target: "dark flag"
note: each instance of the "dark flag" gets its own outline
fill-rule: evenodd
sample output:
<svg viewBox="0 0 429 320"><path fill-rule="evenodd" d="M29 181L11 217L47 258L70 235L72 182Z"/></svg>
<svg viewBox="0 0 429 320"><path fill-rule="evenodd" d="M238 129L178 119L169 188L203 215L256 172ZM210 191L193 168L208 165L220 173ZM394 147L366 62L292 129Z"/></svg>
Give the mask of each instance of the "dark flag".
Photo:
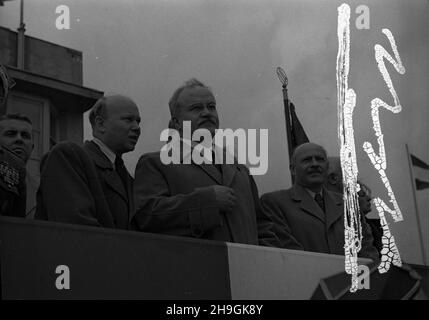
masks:
<svg viewBox="0 0 429 320"><path fill-rule="evenodd" d="M277 75L279 79L282 84L284 111L286 127L287 140L289 160L289 165L290 165L293 152L298 146L304 143L309 142L309 140L296 114L295 110L295 106L290 101L288 97L287 84L288 86L288 79L285 71L280 66L276 70ZM291 171L291 178L293 184L294 182L294 176Z"/></svg>
<svg viewBox="0 0 429 320"><path fill-rule="evenodd" d="M423 161L412 154L410 154L411 161L413 168L415 180L416 190L421 190L429 188L429 165Z"/></svg>
<svg viewBox="0 0 429 320"><path fill-rule="evenodd" d="M0 114L5 113L5 109L3 112L3 110L5 107L9 91L15 85L15 81L11 78L9 76L6 69L3 65L0 64Z"/></svg>
<svg viewBox="0 0 429 320"><path fill-rule="evenodd" d="M309 140L305 132L303 127L300 122L296 114L295 110L295 106L291 103L290 103L291 125L291 140L292 147L291 145L291 150L293 150L301 144L309 142Z"/></svg>

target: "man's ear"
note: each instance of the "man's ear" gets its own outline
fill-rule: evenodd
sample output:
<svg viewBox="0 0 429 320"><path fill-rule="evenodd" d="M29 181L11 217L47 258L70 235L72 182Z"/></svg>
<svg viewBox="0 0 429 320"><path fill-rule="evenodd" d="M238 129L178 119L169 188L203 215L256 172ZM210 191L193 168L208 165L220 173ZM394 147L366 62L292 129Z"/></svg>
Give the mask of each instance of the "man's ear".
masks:
<svg viewBox="0 0 429 320"><path fill-rule="evenodd" d="M105 126L104 125L104 120L105 120L102 116L98 115L97 115L94 120L95 124L95 127L97 131L104 133L106 130Z"/></svg>
<svg viewBox="0 0 429 320"><path fill-rule="evenodd" d="M289 168L292 176L295 176L295 167L292 163L291 165L290 163Z"/></svg>
<svg viewBox="0 0 429 320"><path fill-rule="evenodd" d="M328 175L327 180L329 184L334 185L336 185L338 182L337 176L333 173L329 174Z"/></svg>
<svg viewBox="0 0 429 320"><path fill-rule="evenodd" d="M180 122L177 117L173 117L172 116L171 121L172 128L176 129L177 131L181 131L182 126Z"/></svg>

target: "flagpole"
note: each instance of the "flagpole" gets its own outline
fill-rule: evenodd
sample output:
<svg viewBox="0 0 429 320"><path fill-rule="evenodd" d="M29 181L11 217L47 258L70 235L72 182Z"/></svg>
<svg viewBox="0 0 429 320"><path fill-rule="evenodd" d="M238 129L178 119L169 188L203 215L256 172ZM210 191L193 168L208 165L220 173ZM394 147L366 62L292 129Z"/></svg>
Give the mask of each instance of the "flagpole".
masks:
<svg viewBox="0 0 429 320"><path fill-rule="evenodd" d="M292 146L291 127L291 123L290 108L287 90L286 86L283 86L282 91L283 91L283 95L284 109L286 126L287 136L288 146L289 162L290 162L292 154Z"/></svg>
<svg viewBox="0 0 429 320"><path fill-rule="evenodd" d="M17 53L17 67L20 69L24 69L25 63L25 33L24 12L24 4L23 0L21 0L20 3L20 22L18 30L18 34Z"/></svg>
<svg viewBox="0 0 429 320"><path fill-rule="evenodd" d="M414 172L413 172L411 159L409 151L408 144L405 144L407 155L408 161L411 180L412 189L413 193L413 197L415 206L416 217L417 221L419 238L421 247L421 251L423 260L423 264L427 264L426 258L423 237L421 230L420 216L417 203L416 189L415 182Z"/></svg>
<svg viewBox="0 0 429 320"><path fill-rule="evenodd" d="M284 70L280 67L279 66L276 70L279 79L282 84L283 99L284 105L284 110L286 126L287 140L288 148L289 164L290 166L293 149L292 151L291 120L291 119L289 103L287 87L288 83L288 79ZM291 177L292 185L294 182L294 177L291 173Z"/></svg>

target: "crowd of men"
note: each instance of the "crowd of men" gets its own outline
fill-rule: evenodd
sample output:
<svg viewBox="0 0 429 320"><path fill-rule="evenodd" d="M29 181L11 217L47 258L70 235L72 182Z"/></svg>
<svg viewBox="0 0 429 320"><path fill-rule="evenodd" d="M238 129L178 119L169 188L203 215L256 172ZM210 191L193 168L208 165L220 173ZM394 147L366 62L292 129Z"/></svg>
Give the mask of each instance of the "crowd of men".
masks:
<svg viewBox="0 0 429 320"><path fill-rule="evenodd" d="M127 170L122 159L123 154L133 151L140 135L140 114L136 103L128 97L117 95L103 97L96 102L89 115L93 138L82 145L67 141L58 143L43 157L40 167L41 175L35 210L35 219L101 227L183 236L205 239L344 255L344 213L341 170L338 158L328 158L326 150L322 146L312 143L302 144L294 150L291 160L290 169L295 181L290 189L263 194L260 199L257 186L247 167L239 163L227 164L165 164L161 161L160 152L144 153L138 161L134 180ZM33 148L31 121L23 115L7 114L0 117L1 203L1 215L25 217L29 209L27 204L28 192L24 169ZM174 92L169 102L170 117L169 126L182 133L183 121L190 121L192 134L196 129L208 129L213 136L219 125L215 96L211 89L196 79L190 79ZM379 222L369 223L364 217L361 222L363 238L360 256L378 260L381 248L381 236ZM359 196L362 216L371 211L370 189L362 184ZM199 143L182 138L180 143L188 145L191 151Z"/></svg>

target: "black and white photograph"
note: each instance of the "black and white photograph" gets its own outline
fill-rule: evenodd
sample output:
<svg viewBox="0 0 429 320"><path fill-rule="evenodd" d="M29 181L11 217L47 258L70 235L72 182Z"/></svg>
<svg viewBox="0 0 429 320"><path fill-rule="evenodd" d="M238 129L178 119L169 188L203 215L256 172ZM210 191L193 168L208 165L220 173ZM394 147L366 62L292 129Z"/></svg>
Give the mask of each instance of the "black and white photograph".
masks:
<svg viewBox="0 0 429 320"><path fill-rule="evenodd" d="M429 300L429 0L81 0L0 0L0 300L160 300L165 302L151 306L164 319L248 317L260 319L275 310L270 300Z"/></svg>

